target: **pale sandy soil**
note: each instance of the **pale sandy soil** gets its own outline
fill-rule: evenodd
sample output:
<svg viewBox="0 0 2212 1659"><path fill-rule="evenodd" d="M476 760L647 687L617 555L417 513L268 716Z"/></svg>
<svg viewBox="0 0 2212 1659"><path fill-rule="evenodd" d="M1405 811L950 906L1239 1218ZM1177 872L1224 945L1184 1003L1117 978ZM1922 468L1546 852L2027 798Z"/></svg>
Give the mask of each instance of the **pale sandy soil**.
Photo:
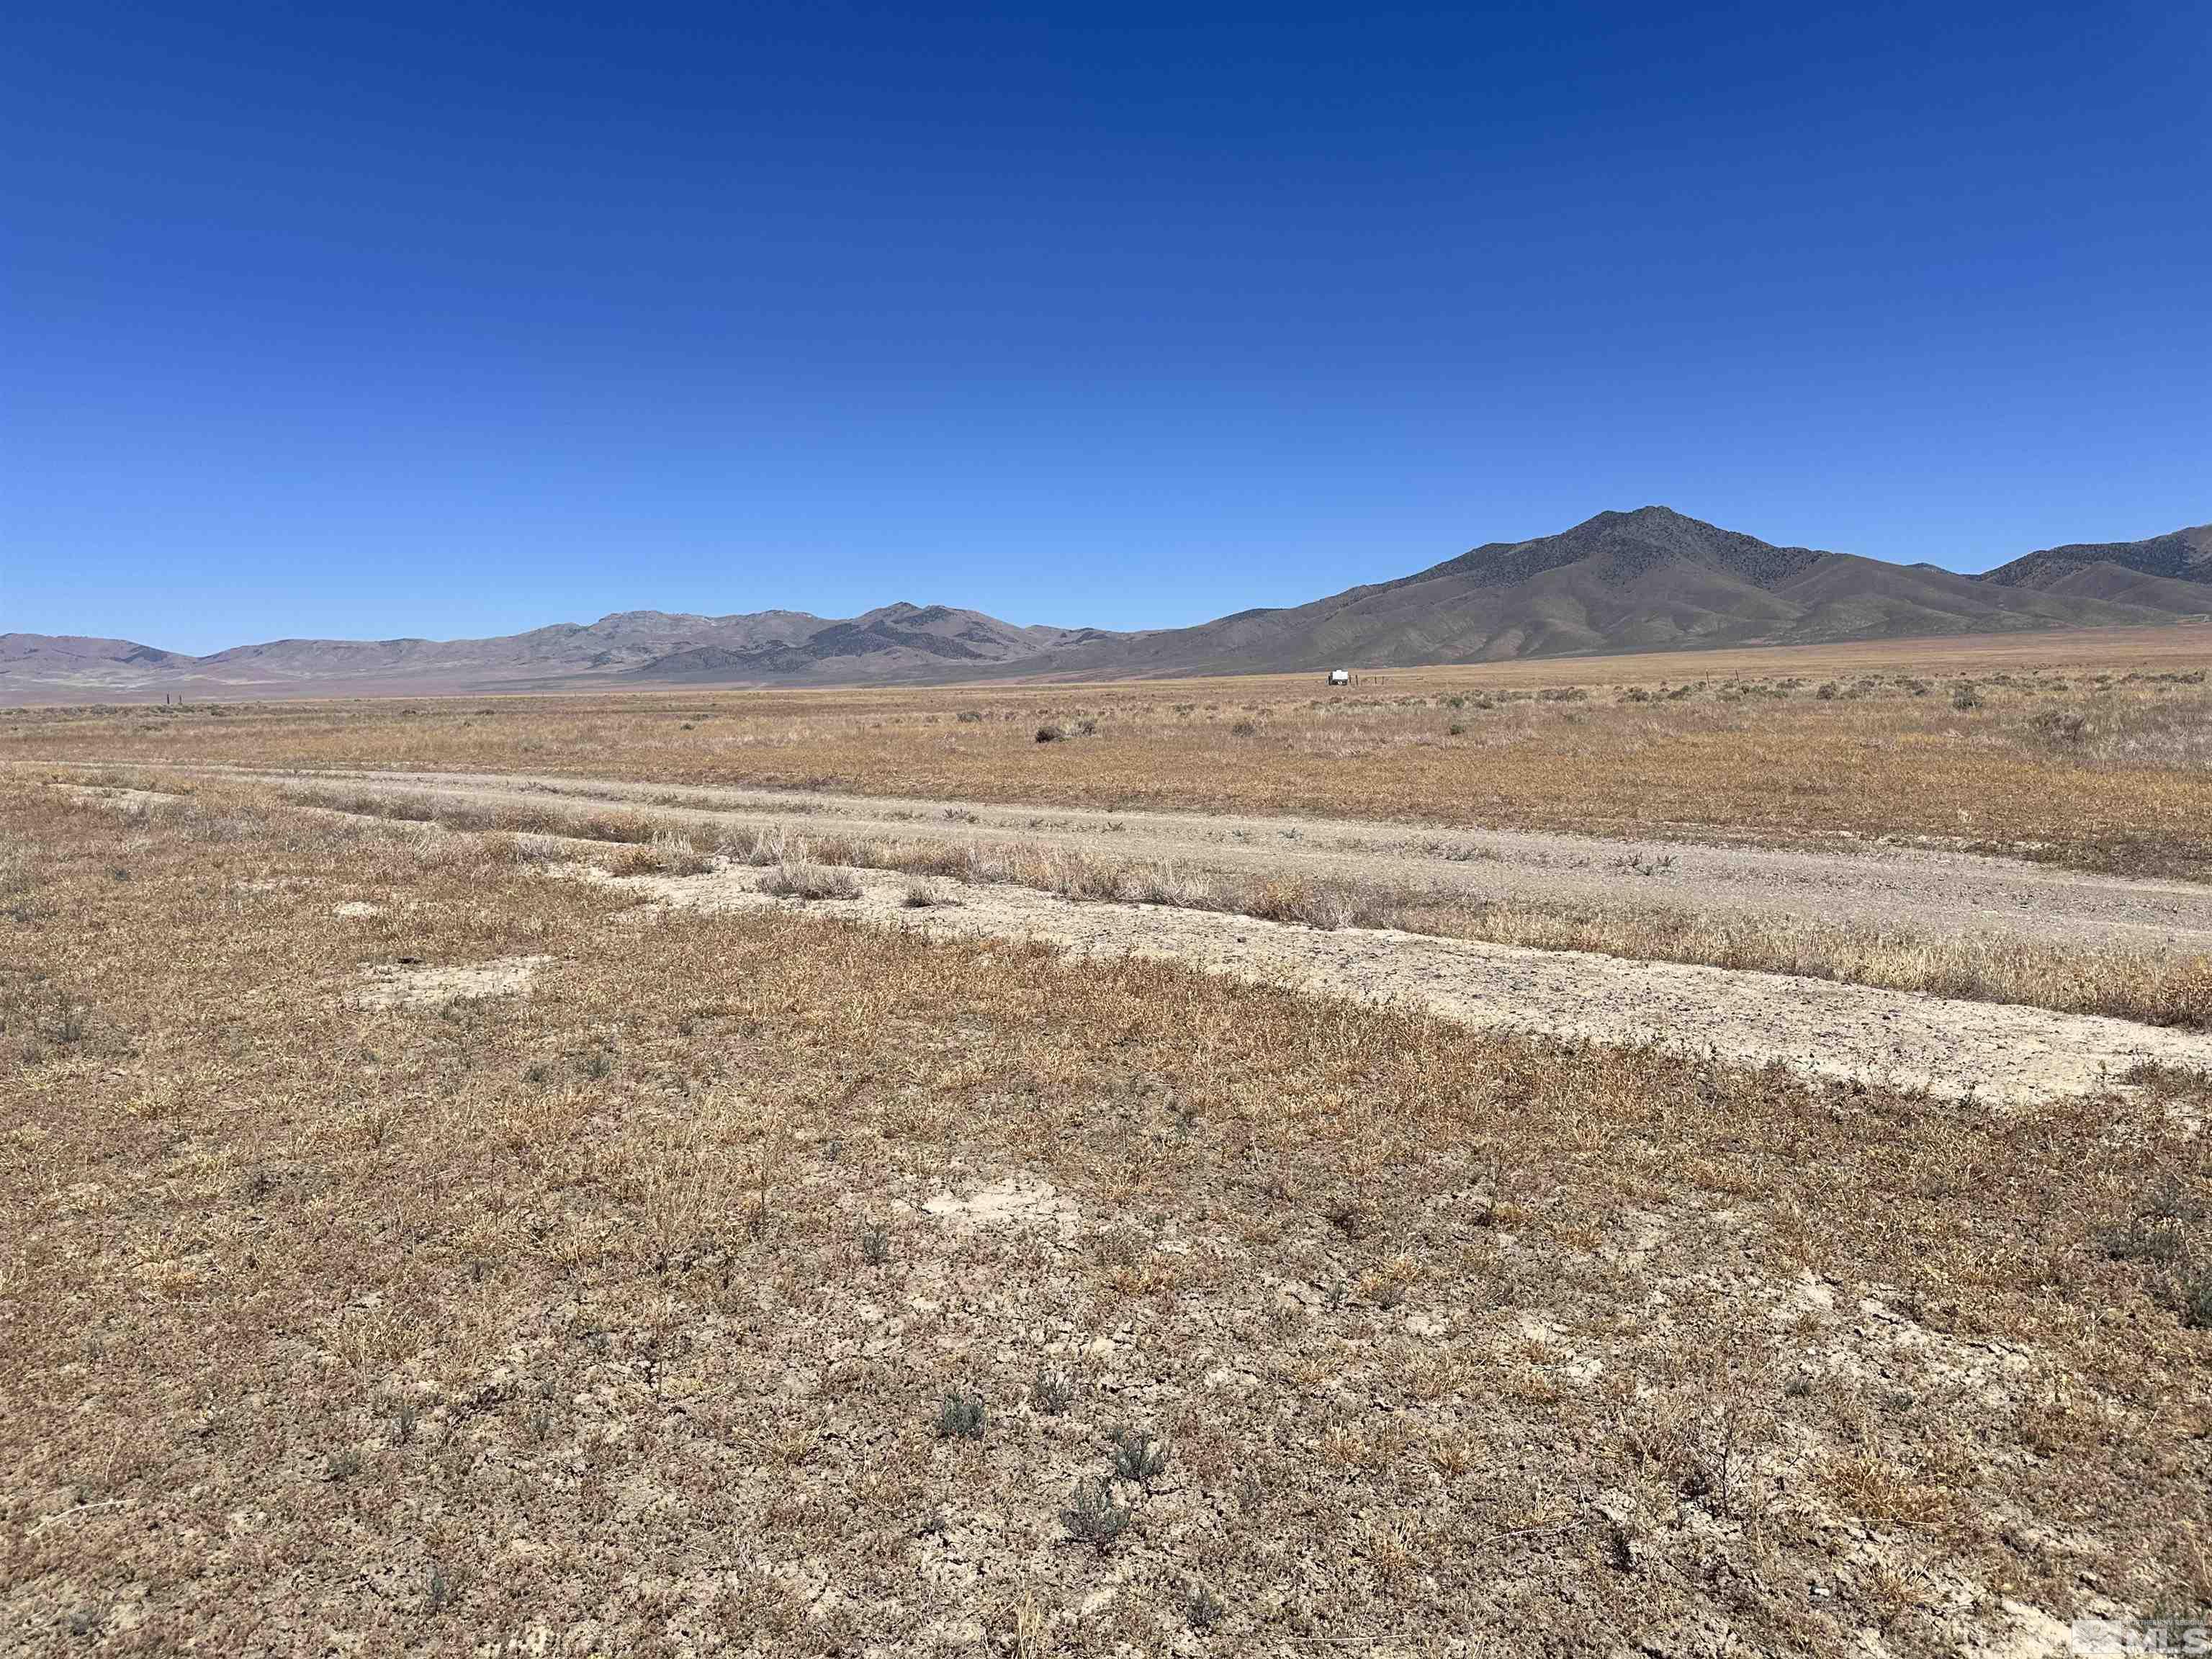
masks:
<svg viewBox="0 0 2212 1659"><path fill-rule="evenodd" d="M2212 1071L2212 1035L2029 1008L1936 998L1811 979L1528 949L1376 929L1328 930L1158 905L1077 901L1014 886L933 886L953 902L915 909L906 903L913 878L858 871L860 896L849 900L784 901L757 890L763 871L740 866L696 876L615 876L579 865L570 872L642 893L661 903L714 910L801 902L865 923L912 928L939 937L1032 939L1055 944L1079 956L1134 956L1180 960L1227 976L1361 1001L1410 1003L1458 1022L1609 1044L1648 1045L1753 1065L1778 1063L1804 1073L2001 1103L2096 1091L2142 1063Z"/></svg>
<svg viewBox="0 0 2212 1659"><path fill-rule="evenodd" d="M454 1001L525 993L543 957L514 957L453 966L436 967L406 963L372 964L363 971L363 983L355 995L363 1007L436 1006ZM337 907L338 913L355 918L374 913L372 907Z"/></svg>

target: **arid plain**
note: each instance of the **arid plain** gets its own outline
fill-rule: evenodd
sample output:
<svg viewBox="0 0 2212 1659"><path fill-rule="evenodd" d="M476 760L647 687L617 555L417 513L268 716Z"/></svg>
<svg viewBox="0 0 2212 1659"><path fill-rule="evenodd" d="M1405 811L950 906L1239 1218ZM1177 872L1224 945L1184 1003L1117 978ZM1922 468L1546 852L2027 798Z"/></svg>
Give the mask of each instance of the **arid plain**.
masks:
<svg viewBox="0 0 2212 1659"><path fill-rule="evenodd" d="M9 710L0 714L7 1161L0 1217L0 1619L32 1650L711 1652L2063 1652L2075 1618L2193 1613L2212 1605L2212 630L2191 628L1405 671L1330 690L1316 678Z"/></svg>

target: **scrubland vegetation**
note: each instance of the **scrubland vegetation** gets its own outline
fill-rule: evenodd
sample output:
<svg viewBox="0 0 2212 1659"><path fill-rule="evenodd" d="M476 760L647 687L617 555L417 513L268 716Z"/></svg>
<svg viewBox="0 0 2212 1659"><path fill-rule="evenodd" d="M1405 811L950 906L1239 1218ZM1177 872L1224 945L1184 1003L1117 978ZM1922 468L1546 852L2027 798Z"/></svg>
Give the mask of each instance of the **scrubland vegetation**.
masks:
<svg viewBox="0 0 2212 1659"><path fill-rule="evenodd" d="M170 803L9 787L0 796L6 1199L0 1202L0 1599L20 1650L723 1651L1294 1652L1322 1639L1572 1650L1732 1640L1761 1651L1934 1653L2038 1636L2075 1613L2184 1611L2212 1602L2207 1421L2212 1281L2203 1081L2152 1075L2104 1097L2005 1114L1640 1054L1488 1037L1409 1014L1333 1005L1138 961L1078 963L1021 945L952 945L839 925L835 904L714 918L546 876L530 839L343 817L217 786ZM600 856L682 865L686 849L647 833ZM365 995L410 974L434 995Z"/></svg>

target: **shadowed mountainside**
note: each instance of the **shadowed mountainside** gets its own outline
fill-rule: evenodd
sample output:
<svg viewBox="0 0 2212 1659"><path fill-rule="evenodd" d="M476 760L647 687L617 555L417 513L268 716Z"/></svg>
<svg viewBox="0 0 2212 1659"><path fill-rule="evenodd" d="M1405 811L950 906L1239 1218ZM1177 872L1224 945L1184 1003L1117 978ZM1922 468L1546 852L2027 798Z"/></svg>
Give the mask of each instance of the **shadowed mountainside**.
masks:
<svg viewBox="0 0 2212 1659"><path fill-rule="evenodd" d="M2135 543L2074 544L2033 552L1989 572L1982 580L1994 584L2111 602L2189 606L2197 597L2195 589L2212 581L2212 524Z"/></svg>

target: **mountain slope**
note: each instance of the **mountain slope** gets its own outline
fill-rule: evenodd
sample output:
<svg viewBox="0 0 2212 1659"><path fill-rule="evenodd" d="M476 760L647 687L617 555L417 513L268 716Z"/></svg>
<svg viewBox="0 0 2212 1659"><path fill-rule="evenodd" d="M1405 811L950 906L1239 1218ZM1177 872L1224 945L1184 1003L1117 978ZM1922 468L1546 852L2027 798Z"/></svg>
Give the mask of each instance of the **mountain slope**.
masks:
<svg viewBox="0 0 2212 1659"><path fill-rule="evenodd" d="M39 673L97 672L107 669L158 669L191 662L192 659L133 641L118 639L9 633L0 635L0 673L10 671Z"/></svg>
<svg viewBox="0 0 2212 1659"><path fill-rule="evenodd" d="M903 602L868 612L848 622L826 623L804 637L750 647L720 642L685 648L659 658L637 670L638 676L659 680L701 683L825 677L860 667L870 680L942 677L945 670L1025 661L1067 646L1112 639L1097 630L1014 626L976 611L939 606L921 607Z"/></svg>
<svg viewBox="0 0 2212 1659"><path fill-rule="evenodd" d="M2073 544L2032 552L1988 572L1981 580L1995 585L2108 599L2133 595L2148 600L2162 595L2177 600L2184 597L2160 585L2171 582L2212 583L2212 525L2191 527L2139 542Z"/></svg>
<svg viewBox="0 0 2212 1659"><path fill-rule="evenodd" d="M1092 649L1072 648L1059 665L1075 672L1143 673L1312 671L1335 665L1397 666L1575 653L1917 636L2160 622L2212 608L2212 589L2142 590L2124 598L2060 592L1991 582L1924 565L1905 566L1802 548L1775 546L1657 507L1603 514L1556 536L1483 546L1417 574L1285 610L1246 611L1194 628L1149 633Z"/></svg>
<svg viewBox="0 0 2212 1659"><path fill-rule="evenodd" d="M781 611L718 617L636 610L611 614L589 625L557 624L514 635L445 641L410 639L366 641L289 639L235 647L196 659L202 670L251 683L258 680L497 677L617 670L639 666L703 641L750 651L803 640L830 623L806 613Z"/></svg>
<svg viewBox="0 0 2212 1659"><path fill-rule="evenodd" d="M1558 535L1484 545L1411 575L1354 587L1296 607L1244 611L1194 627L1128 634L1008 623L971 610L899 603L842 620L781 610L717 617L639 610L485 640L274 641L192 658L125 641L14 634L0 635L0 702L100 701L125 696L249 696L576 689L620 685L900 683L1025 676L1108 678L1488 662L1533 656L1804 643L2158 623L2212 613L2212 526L2135 543L2079 544L2033 552L1979 577L1765 542L1657 507L1601 514Z"/></svg>

